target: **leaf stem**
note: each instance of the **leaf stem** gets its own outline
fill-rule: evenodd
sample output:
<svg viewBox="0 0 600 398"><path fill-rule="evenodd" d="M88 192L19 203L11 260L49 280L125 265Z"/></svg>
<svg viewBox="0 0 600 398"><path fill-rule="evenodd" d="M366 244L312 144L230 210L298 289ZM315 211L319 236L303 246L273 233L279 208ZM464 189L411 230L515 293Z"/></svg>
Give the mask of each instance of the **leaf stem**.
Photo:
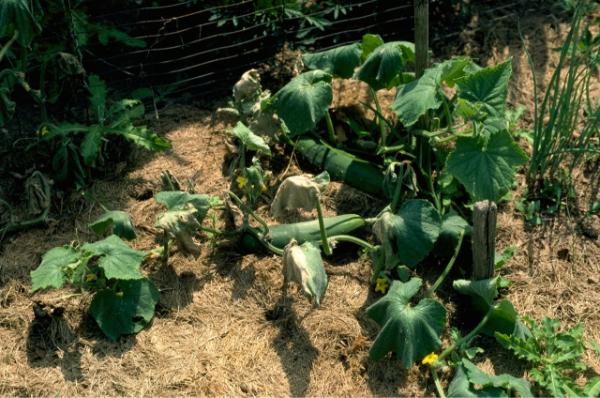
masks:
<svg viewBox="0 0 600 398"><path fill-rule="evenodd" d="M328 240L331 241L341 241L350 242L358 245L370 251L376 250L377 246L372 245L362 239L349 235L333 235L335 236L330 236Z"/></svg>
<svg viewBox="0 0 600 398"><path fill-rule="evenodd" d="M333 145L337 143L333 123L328 109L326 113L325 112L325 117L329 139Z"/></svg>
<svg viewBox="0 0 600 398"><path fill-rule="evenodd" d="M328 241L326 232L324 224L323 215L319 195L317 195L316 203L316 207L319 224L320 231L323 248L324 253L327 257L332 254L332 251Z"/></svg>
<svg viewBox="0 0 600 398"><path fill-rule="evenodd" d="M434 367L429 367L431 374L434 381L435 386L438 393L439 398L446 398L443 387L441 384L437 371Z"/></svg>
<svg viewBox="0 0 600 398"><path fill-rule="evenodd" d="M459 235L459 239L452 257L448 263L444 270L439 276L433 285L426 291L425 296L430 298L437 289L443 282L453 267L455 263L461 248L464 236L464 229Z"/></svg>
<svg viewBox="0 0 600 398"><path fill-rule="evenodd" d="M230 196L243 211L254 218L264 229L263 233L268 233L269 229L268 225L264 219L254 213L249 207L245 205L242 201L236 194L231 191L228 191L228 192Z"/></svg>
<svg viewBox="0 0 600 398"><path fill-rule="evenodd" d="M495 306L490 306L487 313L473 330L455 342L449 347L444 350L440 355L437 360L441 362L445 358L450 354L457 348L463 345L464 343L469 341L478 334L485 324L486 324L490 317Z"/></svg>
<svg viewBox="0 0 600 398"><path fill-rule="evenodd" d="M385 147L387 139L387 134L383 119L383 115L381 106L378 99L376 91L373 88L369 87L370 91L376 107L377 113L378 124L380 131L380 147Z"/></svg>

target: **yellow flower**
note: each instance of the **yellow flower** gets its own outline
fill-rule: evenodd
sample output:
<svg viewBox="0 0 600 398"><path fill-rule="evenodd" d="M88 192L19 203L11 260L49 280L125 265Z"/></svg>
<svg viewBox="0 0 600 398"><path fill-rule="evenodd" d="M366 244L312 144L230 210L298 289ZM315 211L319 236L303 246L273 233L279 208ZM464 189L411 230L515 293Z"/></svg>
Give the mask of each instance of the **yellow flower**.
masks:
<svg viewBox="0 0 600 398"><path fill-rule="evenodd" d="M248 181L249 180L245 177L243 176L239 176L236 178L236 182L237 182L239 188L242 189L247 185Z"/></svg>
<svg viewBox="0 0 600 398"><path fill-rule="evenodd" d="M96 280L97 278L97 276L95 274L91 273L89 274L87 274L85 278L86 282L91 282Z"/></svg>
<svg viewBox="0 0 600 398"><path fill-rule="evenodd" d="M387 290L389 287L389 283L388 279L384 277L379 277L381 278L377 278L376 283L375 291L378 292L385 294Z"/></svg>
<svg viewBox="0 0 600 398"><path fill-rule="evenodd" d="M47 126L44 126L37 130L37 135L42 137L48 134L49 132L49 130Z"/></svg>
<svg viewBox="0 0 600 398"><path fill-rule="evenodd" d="M423 358L421 363L424 365L428 365L431 366L435 364L438 358L438 355L433 352L432 352Z"/></svg>

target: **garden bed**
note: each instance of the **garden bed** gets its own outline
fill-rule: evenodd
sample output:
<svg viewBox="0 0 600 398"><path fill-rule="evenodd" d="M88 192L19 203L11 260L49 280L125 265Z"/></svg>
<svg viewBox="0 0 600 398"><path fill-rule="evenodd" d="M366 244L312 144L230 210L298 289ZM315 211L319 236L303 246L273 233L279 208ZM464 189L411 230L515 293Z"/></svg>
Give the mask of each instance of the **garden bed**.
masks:
<svg viewBox="0 0 600 398"><path fill-rule="evenodd" d="M380 295L371 286L372 261L361 257L356 247L343 245L324 263L330 283L321 308L314 309L296 293L291 295L290 311L279 317L273 312L281 298L282 266L278 256L245 254L234 244L215 247L205 238L198 258L178 252L165 265L157 259L146 261L142 268L162 293L153 324L138 334L109 342L86 312L90 295L73 295L70 289L32 295L29 273L38 266L42 255L52 247L95 238L87 227L103 210L80 197L64 198L63 213L49 222L49 227L20 233L3 242L0 254L0 395L192 395L431 396L436 392L424 366L403 370L396 359L374 362L368 352L379 327L364 312ZM566 328L583 322L586 340L600 342L600 248L598 215L584 219L564 216L548 219L542 227L529 228L510 203L503 203L499 209L497 250L515 245L515 254L499 272L514 283L500 293L513 303L519 314L538 319L548 316L560 319ZM216 121L212 111L174 104L160 111L160 120L148 121L154 130L171 141L173 148L164 154L137 153L135 163L112 179L98 180L88 190L108 208L128 211L139 232L133 247L149 251L158 245L153 227L159 206L151 196L160 190L160 173L166 169L195 191L222 197L230 184L224 176L229 152L225 125ZM513 25L506 22L495 27L479 52L469 53L483 64L497 63L512 54L513 66L509 104L524 103L532 110L530 74ZM552 29L550 20L532 19L523 24L542 76L550 75L556 54L550 49L558 46L567 28L563 23ZM325 215L351 212L373 217L385 204L340 183L331 183L323 195ZM486 350L477 364L490 373L509 373L520 378L527 367L490 338L479 338L478 344ZM598 196L599 165L589 162L578 174L579 201L582 208ZM272 161L274 177L266 195L274 196L277 181L300 170L295 158L280 148ZM438 289L453 323L467 331L476 323L460 305L446 298L454 294L449 283ZM417 271L429 285L444 265L427 263ZM338 97L343 99L360 97L360 86L350 85ZM589 354L584 359L597 375L600 371L600 357ZM524 178L519 174L515 197L524 189ZM260 205L258 213L268 218L267 204ZM545 37L544 50L535 42ZM447 344L448 331L441 338ZM452 375L441 373L445 381Z"/></svg>

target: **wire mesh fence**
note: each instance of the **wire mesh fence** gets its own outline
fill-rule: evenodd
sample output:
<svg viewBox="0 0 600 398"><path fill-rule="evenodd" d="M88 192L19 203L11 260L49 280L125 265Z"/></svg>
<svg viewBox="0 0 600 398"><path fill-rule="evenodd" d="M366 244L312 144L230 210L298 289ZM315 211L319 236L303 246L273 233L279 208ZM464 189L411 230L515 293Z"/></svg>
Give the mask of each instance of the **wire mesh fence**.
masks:
<svg viewBox="0 0 600 398"><path fill-rule="evenodd" d="M377 33L387 40L413 40L413 0L352 0L341 3L332 1L314 2L322 5L307 9L290 8L290 0L264 2L252 0L222 1L212 6L210 2L193 0L186 1L168 0L152 6L141 6L101 12L92 17L97 22L107 21L134 37L144 40L145 48L117 47L89 47L84 50L88 69L101 75L115 86L124 90L145 87L176 95L196 98L227 93L233 84L245 70L270 62L283 47L313 51L326 49L339 45L357 41L366 33ZM473 24L474 13L479 24L487 20L515 18L539 2L522 0L506 1L484 0L476 2L461 0L431 0L431 43L434 51L458 40L466 25Z"/></svg>

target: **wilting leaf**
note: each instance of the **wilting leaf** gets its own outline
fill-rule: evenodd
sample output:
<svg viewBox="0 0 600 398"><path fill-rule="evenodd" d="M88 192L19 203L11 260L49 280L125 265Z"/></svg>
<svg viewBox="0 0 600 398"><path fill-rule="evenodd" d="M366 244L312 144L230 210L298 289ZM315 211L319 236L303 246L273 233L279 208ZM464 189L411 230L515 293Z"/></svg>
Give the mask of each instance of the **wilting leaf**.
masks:
<svg viewBox="0 0 600 398"><path fill-rule="evenodd" d="M115 341L122 335L137 333L145 327L153 318L156 305L159 299L159 292L151 281L145 278L136 280L118 281L114 289L105 289L96 293L90 305L89 311L102 331L110 340Z"/></svg>
<svg viewBox="0 0 600 398"><path fill-rule="evenodd" d="M331 84L332 76L324 71L316 70L300 74L294 78L280 90L276 93L272 100L272 104L277 114L285 123L290 132L293 136L301 134L313 129L316 125L325 115L331 103L333 96Z"/></svg>
<svg viewBox="0 0 600 398"><path fill-rule="evenodd" d="M312 70L319 69L331 74L335 77L346 78L352 77L355 68L360 64L361 58L361 48L359 43L346 45L315 53L308 53L303 56L303 60L306 67Z"/></svg>
<svg viewBox="0 0 600 398"><path fill-rule="evenodd" d="M327 185L329 181L329 175L326 171L315 177L308 175L291 176L286 178L279 186L270 207L271 214L279 221L285 219L286 212L290 211L299 210L311 211L316 208L320 193Z"/></svg>
<svg viewBox="0 0 600 398"><path fill-rule="evenodd" d="M284 249L283 260L283 269L285 280L298 283L301 287L304 293L315 306L319 306L325 293L328 282L321 255L320 250L310 242L306 242L299 246L296 241L292 240Z"/></svg>
<svg viewBox="0 0 600 398"><path fill-rule="evenodd" d="M446 164L448 172L464 185L474 201L487 200L497 201L507 193L512 185L516 168L526 162L527 156L523 151L513 140L507 130L503 130L487 137L459 137L456 142L456 146L454 150L449 156Z"/></svg>
<svg viewBox="0 0 600 398"><path fill-rule="evenodd" d="M196 217L199 222L203 220L211 206L211 198L209 195L201 194L192 194L182 191L162 191L155 195L154 198L157 202L164 205L169 210L180 210L187 209L186 204L191 204L197 211Z"/></svg>
<svg viewBox="0 0 600 398"><path fill-rule="evenodd" d="M112 226L113 233L118 236L128 240L132 240L136 238L136 234L133 225L129 216L126 212L120 211L107 211L95 221L89 225L89 228L99 235L104 233Z"/></svg>
<svg viewBox="0 0 600 398"><path fill-rule="evenodd" d="M179 210L170 210L160 215L155 225L156 226L166 231L175 238L181 248L190 253L197 256L200 252L200 248L193 241L192 237L199 228L200 224L197 218L197 210L190 204L188 204Z"/></svg>
<svg viewBox="0 0 600 398"><path fill-rule="evenodd" d="M441 345L440 337L445 325L446 310L443 305L431 298L422 299L415 307L410 304L410 300L420 289L423 281L419 278L412 278L408 283L393 281L386 295L367 308L367 314L379 324L382 329L376 338L370 351L370 356L375 360L381 359L389 352L395 352L404 368L409 368L412 364L438 349Z"/></svg>

